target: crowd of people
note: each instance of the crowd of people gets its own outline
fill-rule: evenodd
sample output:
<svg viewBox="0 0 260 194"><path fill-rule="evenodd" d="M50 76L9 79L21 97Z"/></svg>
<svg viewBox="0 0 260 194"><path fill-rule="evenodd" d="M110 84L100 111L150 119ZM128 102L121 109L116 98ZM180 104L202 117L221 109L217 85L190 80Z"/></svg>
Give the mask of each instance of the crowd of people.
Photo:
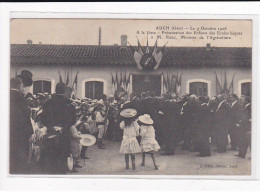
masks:
<svg viewBox="0 0 260 194"><path fill-rule="evenodd" d="M120 114L123 110L130 109L137 111L132 120L147 115L153 122L154 135L152 136L162 151L161 155L175 155L176 146L180 145L182 149L197 153L199 157L211 156L211 148L216 147L216 151L220 153L226 152L230 141L230 149L238 151L237 157L245 158L247 150L251 143L251 101L250 97L241 96L240 98L235 94L228 95L220 94L212 98L190 94L186 94L180 97L173 93L168 93L158 97L151 91L144 92L139 96L133 93L129 95L123 88L119 88L112 97L104 95L99 99L71 99L72 90L63 83L58 83L54 94L42 93L35 95L28 93L24 94L24 89L32 85L32 73L24 69L21 74L11 79L10 108L10 174L42 173L55 174L64 174L68 171L67 160L69 156L73 157L73 171L81 167L78 161L81 158L86 160L90 158L87 153L87 146L80 145L81 134L90 134L96 137L96 146L100 149L105 149L104 138L113 141L124 141L125 131L122 122L125 118ZM138 143L145 149L144 139L145 134L141 132L137 139ZM130 155L133 160L131 153L126 155L126 164ZM144 151L142 164L144 164L145 153ZM152 153L155 169L157 167ZM141 128L148 128L145 123Z"/></svg>

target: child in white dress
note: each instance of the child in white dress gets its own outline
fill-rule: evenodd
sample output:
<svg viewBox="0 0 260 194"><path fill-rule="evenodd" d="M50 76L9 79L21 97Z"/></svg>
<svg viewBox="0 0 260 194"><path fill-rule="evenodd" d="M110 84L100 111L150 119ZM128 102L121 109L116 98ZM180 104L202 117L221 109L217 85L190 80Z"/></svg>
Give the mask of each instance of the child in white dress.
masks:
<svg viewBox="0 0 260 194"><path fill-rule="evenodd" d="M145 114L141 116L140 115L138 119L141 124L140 129L140 136L142 137L140 145L141 145L142 155L142 166L145 166L145 154L147 153L151 154L151 158L152 158L154 164L155 170L158 170L158 168L156 164L155 159L154 153L158 151L160 148L159 144L158 143L155 138L155 131L153 125L153 121L148 114Z"/></svg>
<svg viewBox="0 0 260 194"><path fill-rule="evenodd" d="M134 117L137 113L138 112L134 109L126 109L122 111L121 111L120 115L122 116L122 120L123 120L120 124L120 128L124 130L123 135L123 139L121 143L120 152L120 153L125 154L126 169L129 169L129 155L131 155L132 167L133 170L135 170L135 154L141 152L141 149L138 142L136 138L139 134L139 128L140 128L137 122Z"/></svg>

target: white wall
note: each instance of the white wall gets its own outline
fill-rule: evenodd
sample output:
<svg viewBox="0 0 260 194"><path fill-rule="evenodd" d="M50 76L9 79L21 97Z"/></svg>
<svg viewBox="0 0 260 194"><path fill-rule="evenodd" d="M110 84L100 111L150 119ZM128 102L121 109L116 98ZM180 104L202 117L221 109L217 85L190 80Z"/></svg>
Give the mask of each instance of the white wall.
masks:
<svg viewBox="0 0 260 194"><path fill-rule="evenodd" d="M148 72L138 71L135 65L130 67L122 68L124 73L125 69L127 73L144 74L154 74L158 75L169 72L182 73L181 95L187 92L188 88L188 83L192 80L205 80L209 85L209 92L210 98L216 94L216 80L215 71L218 75L218 78L221 79L221 68L212 67L214 68L206 67L182 67L174 67L170 68L166 67L159 67L158 71L152 72ZM68 67L66 71L72 72L72 76L69 77L71 83L73 82L77 71L79 71L78 78L78 84L77 97L82 98L84 95L84 81L91 80L104 81L104 93L108 95L112 95L113 93L111 75L112 72L115 76L116 71L119 72L121 71L121 67L117 66L76 66ZM52 81L52 91L54 91L56 82L59 82L59 76L58 71L60 71L64 82L66 80L65 71L65 67L62 65L43 65L41 66L26 66L20 67L20 70L26 69L30 70L33 74L33 79L35 80L42 79ZM252 77L251 68L239 67L226 67L227 79L228 86L232 79L234 73L235 73L234 84L234 93L240 95L240 84L245 81L250 81ZM12 66L11 69L11 77L15 76L15 70L16 68ZM224 80L224 76L222 76L222 80Z"/></svg>

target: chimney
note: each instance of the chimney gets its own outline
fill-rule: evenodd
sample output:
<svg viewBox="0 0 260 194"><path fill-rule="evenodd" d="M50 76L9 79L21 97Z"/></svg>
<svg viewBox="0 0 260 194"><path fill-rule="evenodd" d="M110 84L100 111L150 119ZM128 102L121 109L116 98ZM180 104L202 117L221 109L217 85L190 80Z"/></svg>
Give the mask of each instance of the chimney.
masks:
<svg viewBox="0 0 260 194"><path fill-rule="evenodd" d="M99 27L99 31L98 42L99 47L101 44L101 36L102 30L101 32L101 27Z"/></svg>
<svg viewBox="0 0 260 194"><path fill-rule="evenodd" d="M121 35L121 46L127 46L127 35Z"/></svg>
<svg viewBox="0 0 260 194"><path fill-rule="evenodd" d="M32 44L32 40L28 39L27 42L27 44Z"/></svg>

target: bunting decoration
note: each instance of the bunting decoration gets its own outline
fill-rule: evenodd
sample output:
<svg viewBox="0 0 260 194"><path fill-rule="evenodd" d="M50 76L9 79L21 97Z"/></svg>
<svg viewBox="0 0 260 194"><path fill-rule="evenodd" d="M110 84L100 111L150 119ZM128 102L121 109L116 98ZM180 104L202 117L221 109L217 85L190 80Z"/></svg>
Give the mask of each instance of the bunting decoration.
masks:
<svg viewBox="0 0 260 194"><path fill-rule="evenodd" d="M137 66L138 70L143 70L148 71L157 70L161 62L163 56L164 50L165 52L165 47L168 42L160 49L157 48L157 39L156 41L153 50L152 48L152 53L149 47L148 38L146 48L147 49L143 50L139 40L137 37L137 43L138 45L137 50L134 49L128 41L128 43L132 52L133 56Z"/></svg>
<svg viewBox="0 0 260 194"><path fill-rule="evenodd" d="M129 89L130 83L130 78L131 74L129 73L127 76L126 70L124 73L121 69L120 73L116 72L116 73L114 76L111 72L111 76L113 89L115 91L120 87L124 89L126 91L130 90Z"/></svg>
<svg viewBox="0 0 260 194"><path fill-rule="evenodd" d="M224 82L222 86L222 83L221 85L222 79L220 83L217 73L215 71L216 79L216 92L217 96L219 94L226 94L228 95L233 93L234 92L234 88L233 81L234 83L235 72L230 83L229 87L228 88L227 76L225 70L224 72L224 79L223 83Z"/></svg>
<svg viewBox="0 0 260 194"><path fill-rule="evenodd" d="M165 76L164 72L162 75L163 77L163 85L165 92L170 93L174 92L172 93L180 94L181 85L182 73L179 75L179 74L167 72Z"/></svg>

